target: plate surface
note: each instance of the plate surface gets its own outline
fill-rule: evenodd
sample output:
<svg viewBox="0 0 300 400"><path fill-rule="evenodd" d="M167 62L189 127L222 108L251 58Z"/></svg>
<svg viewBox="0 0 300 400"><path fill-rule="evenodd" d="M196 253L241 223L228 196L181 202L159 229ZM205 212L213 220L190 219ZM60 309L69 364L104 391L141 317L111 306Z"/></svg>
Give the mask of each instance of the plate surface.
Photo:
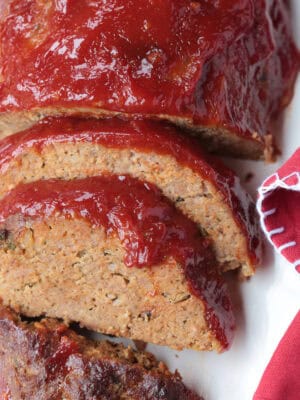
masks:
<svg viewBox="0 0 300 400"><path fill-rule="evenodd" d="M251 400L259 383L261 377L273 353L286 330L299 309L300 303L300 293L299 289L300 277L281 255L276 254L270 244L266 242L264 258L262 266L253 278L244 283L233 281L229 283L235 308L237 323L237 329L233 345L229 351L220 355L212 353L189 351L176 352L164 347L149 344L146 348L167 364L173 372L176 368L183 377L184 382L207 400ZM285 112L282 129L278 139L282 154L277 163L267 165L263 162L256 162L232 160L223 160L234 169L243 181L250 171L253 175L252 180L244 185L255 199L256 190L265 178L277 170L279 166L287 160L300 145L300 77L299 75L293 101ZM300 48L300 0L292 0L295 31L295 36L298 40L298 44ZM129 340L116 339L115 341L132 344Z"/></svg>

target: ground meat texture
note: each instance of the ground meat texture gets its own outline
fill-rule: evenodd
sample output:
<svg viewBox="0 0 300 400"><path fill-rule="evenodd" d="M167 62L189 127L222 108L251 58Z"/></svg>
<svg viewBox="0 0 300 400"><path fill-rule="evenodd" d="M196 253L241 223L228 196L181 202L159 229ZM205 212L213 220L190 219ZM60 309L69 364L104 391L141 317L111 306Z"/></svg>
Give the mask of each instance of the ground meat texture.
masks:
<svg viewBox="0 0 300 400"><path fill-rule="evenodd" d="M0 94L1 136L5 135L45 115L77 114L98 116L118 114L166 119L185 127L199 136L211 151L243 157L271 159L274 150L271 121L291 99L295 79L299 65L298 53L292 39L291 21L287 0L194 1L186 0L149 1L131 0L105 1L67 0L63 2L32 0L2 0L0 11Z"/></svg>
<svg viewBox="0 0 300 400"><path fill-rule="evenodd" d="M186 215L198 224L203 236L211 237L218 262L223 270L240 268L243 276L251 276L260 260L261 252L259 225L253 201L242 189L238 179L233 172L219 161L204 154L198 142L186 137L179 131L167 124L147 121L129 121L117 118L101 120L88 120L68 118L47 118L29 129L3 139L0 144L0 197L20 183L52 178L67 179L81 178L106 173L127 174L154 184Z"/></svg>
<svg viewBox="0 0 300 400"><path fill-rule="evenodd" d="M188 348L221 351L229 348L233 338L234 320L231 305L225 283L215 273L215 262L207 239L199 239L197 226L185 217L152 186L127 177L102 177L72 181L42 181L19 186L1 201L0 208L1 212L0 283L0 296L4 299L4 303L21 310L27 316L46 315L80 323L87 328L105 333L169 346L176 349ZM109 193L113 187L113 198Z"/></svg>
<svg viewBox="0 0 300 400"><path fill-rule="evenodd" d="M106 341L97 342L88 340L80 336L63 324L53 319L44 319L38 322L27 323L22 321L19 316L9 309L0 305L0 398L7 400L68 400L121 400L157 400L201 400L201 398L185 387L178 373L171 374L163 363L157 361L150 353L140 352Z"/></svg>

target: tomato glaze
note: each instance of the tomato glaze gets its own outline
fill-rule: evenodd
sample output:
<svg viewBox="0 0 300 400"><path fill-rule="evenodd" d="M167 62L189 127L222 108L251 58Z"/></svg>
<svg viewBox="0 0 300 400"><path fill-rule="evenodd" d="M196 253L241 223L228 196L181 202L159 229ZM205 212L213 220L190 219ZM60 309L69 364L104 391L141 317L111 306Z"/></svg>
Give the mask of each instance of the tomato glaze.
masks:
<svg viewBox="0 0 300 400"><path fill-rule="evenodd" d="M20 215L24 218L37 219L47 219L58 214L67 219L80 218L87 220L95 227L104 227L108 235L117 234L126 251L124 262L129 267L150 267L162 263L166 258L173 257L181 266L192 293L200 298L205 303L205 316L208 325L225 350L230 344L233 333L234 321L231 305L224 282L214 271L215 267L215 261L208 239L201 238L197 225L182 214L154 185L126 176L107 175L70 181L54 180L35 182L18 186L0 201L0 223L4 224L8 217L15 215Z"/></svg>
<svg viewBox="0 0 300 400"><path fill-rule="evenodd" d="M117 118L98 120L89 120L70 118L47 118L25 131L10 136L0 141L0 172L5 173L11 160L22 156L31 147L40 153L46 147L54 143L79 143L88 142L118 149L128 148L140 151L172 156L182 165L190 168L204 179L208 180L216 186L224 201L230 208L234 219L247 238L249 257L254 265L258 264L261 256L260 235L254 204L252 200L241 187L238 179L233 172L217 159L204 153L198 141L186 136L169 124L142 120L129 121Z"/></svg>
<svg viewBox="0 0 300 400"><path fill-rule="evenodd" d="M98 1L78 0L67 0L42 2L38 0L5 0L0 10L0 112L24 110L47 107L88 107L132 114L153 115L166 115L184 118L198 125L218 126L255 140L268 131L271 115L278 112L290 99L293 85L299 65L298 53L292 40L287 2L283 0L230 0L208 1L174 0L102 0Z"/></svg>

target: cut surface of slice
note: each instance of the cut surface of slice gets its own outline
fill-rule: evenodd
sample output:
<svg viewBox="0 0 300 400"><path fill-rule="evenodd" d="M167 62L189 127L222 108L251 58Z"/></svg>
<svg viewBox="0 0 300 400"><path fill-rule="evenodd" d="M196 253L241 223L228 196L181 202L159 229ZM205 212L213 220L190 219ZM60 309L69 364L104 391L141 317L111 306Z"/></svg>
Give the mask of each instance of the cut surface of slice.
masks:
<svg viewBox="0 0 300 400"><path fill-rule="evenodd" d="M106 333L169 346L177 349L188 348L223 351L228 348L233 338L234 320L232 310L225 283L216 272L216 264L208 239L200 237L197 225L187 218L153 185L125 176L113 176L109 175L70 181L57 180L41 181L18 186L0 201L1 254L0 273L0 294L5 303L20 309L25 315L32 316L46 315L80 323L87 328Z"/></svg>
<svg viewBox="0 0 300 400"><path fill-rule="evenodd" d="M51 399L62 400L100 399L113 400L145 400L149 399L174 400L201 400L201 398L185 387L178 373L171 374L163 363L157 361L150 353L140 352L106 341L97 342L88 340L74 332L65 325L53 319L44 319L38 322L24 323L18 315L11 310L0 305L0 399L47 400Z"/></svg>
<svg viewBox="0 0 300 400"><path fill-rule="evenodd" d="M155 184L184 214L197 223L202 233L210 238L219 264L223 270L239 268L244 276L252 275L260 261L261 251L259 225L253 201L241 188L239 180L231 170L218 160L205 155L197 141L185 136L178 130L167 124L150 121L129 121L116 118L100 120L91 119L49 118L37 123L34 127L3 139L0 143L0 198L19 183L27 183L42 179L66 179L83 178L105 173L118 174L128 174L141 180Z"/></svg>
<svg viewBox="0 0 300 400"><path fill-rule="evenodd" d="M274 150L270 122L290 100L299 65L299 55L293 42L290 13L287 0L250 0L203 2L184 0L147 0L141 4L140 0L115 0L92 2L85 0L65 0L63 7L60 2L48 0L46 5L39 0L2 0L0 11L0 122L2 136L45 115L78 114L99 116L121 114L167 119L198 134L212 150L241 157L260 158L263 154L270 159Z"/></svg>

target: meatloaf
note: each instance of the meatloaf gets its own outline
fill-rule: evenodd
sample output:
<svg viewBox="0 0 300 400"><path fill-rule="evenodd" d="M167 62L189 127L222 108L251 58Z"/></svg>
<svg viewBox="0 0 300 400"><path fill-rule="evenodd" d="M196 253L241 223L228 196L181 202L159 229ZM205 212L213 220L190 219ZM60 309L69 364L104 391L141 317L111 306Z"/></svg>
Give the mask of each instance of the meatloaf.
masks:
<svg viewBox="0 0 300 400"><path fill-rule="evenodd" d="M200 237L197 225L182 214L154 185L123 175L103 175L103 176L66 181L62 180L44 180L17 186L0 201L0 296L6 304L31 317L42 315L61 318L67 321L76 321L90 329L109 334L165 345L178 349L187 348L222 351L229 347L233 335L234 321L231 305L224 282L216 273L216 263L209 239Z"/></svg>
<svg viewBox="0 0 300 400"><path fill-rule="evenodd" d="M299 55L293 42L288 0L191 1L187 0L113 0L92 2L87 0L42 1L38 0L2 0L0 10L0 93L1 137L45 115L74 114L101 116L109 114L120 114L167 119L198 134L211 150L240 157L260 158L264 155L269 159L274 151L271 121L291 99L294 81L299 67Z"/></svg>
<svg viewBox="0 0 300 400"><path fill-rule="evenodd" d="M52 178L63 179L83 178L104 173L127 174L154 184L186 215L197 223L203 235L211 238L218 263L223 270L239 268L244 276L252 275L260 260L260 241L259 226L253 201L241 188L238 178L224 165L215 159L204 154L198 142L187 137L170 125L151 121L128 121L117 118L98 120L87 120L71 118L48 118L38 123L32 128L10 136L0 142L0 198L17 184Z"/></svg>
<svg viewBox="0 0 300 400"><path fill-rule="evenodd" d="M159 362L149 353L135 351L130 348L126 348L119 344L114 344L106 341L96 342L89 341L68 328L63 324L55 320L49 319L28 323L22 321L18 315L0 305L0 399L5 400L67 400L99 399L112 400L201 400L201 398L185 387L178 372L171 374L163 363Z"/></svg>

